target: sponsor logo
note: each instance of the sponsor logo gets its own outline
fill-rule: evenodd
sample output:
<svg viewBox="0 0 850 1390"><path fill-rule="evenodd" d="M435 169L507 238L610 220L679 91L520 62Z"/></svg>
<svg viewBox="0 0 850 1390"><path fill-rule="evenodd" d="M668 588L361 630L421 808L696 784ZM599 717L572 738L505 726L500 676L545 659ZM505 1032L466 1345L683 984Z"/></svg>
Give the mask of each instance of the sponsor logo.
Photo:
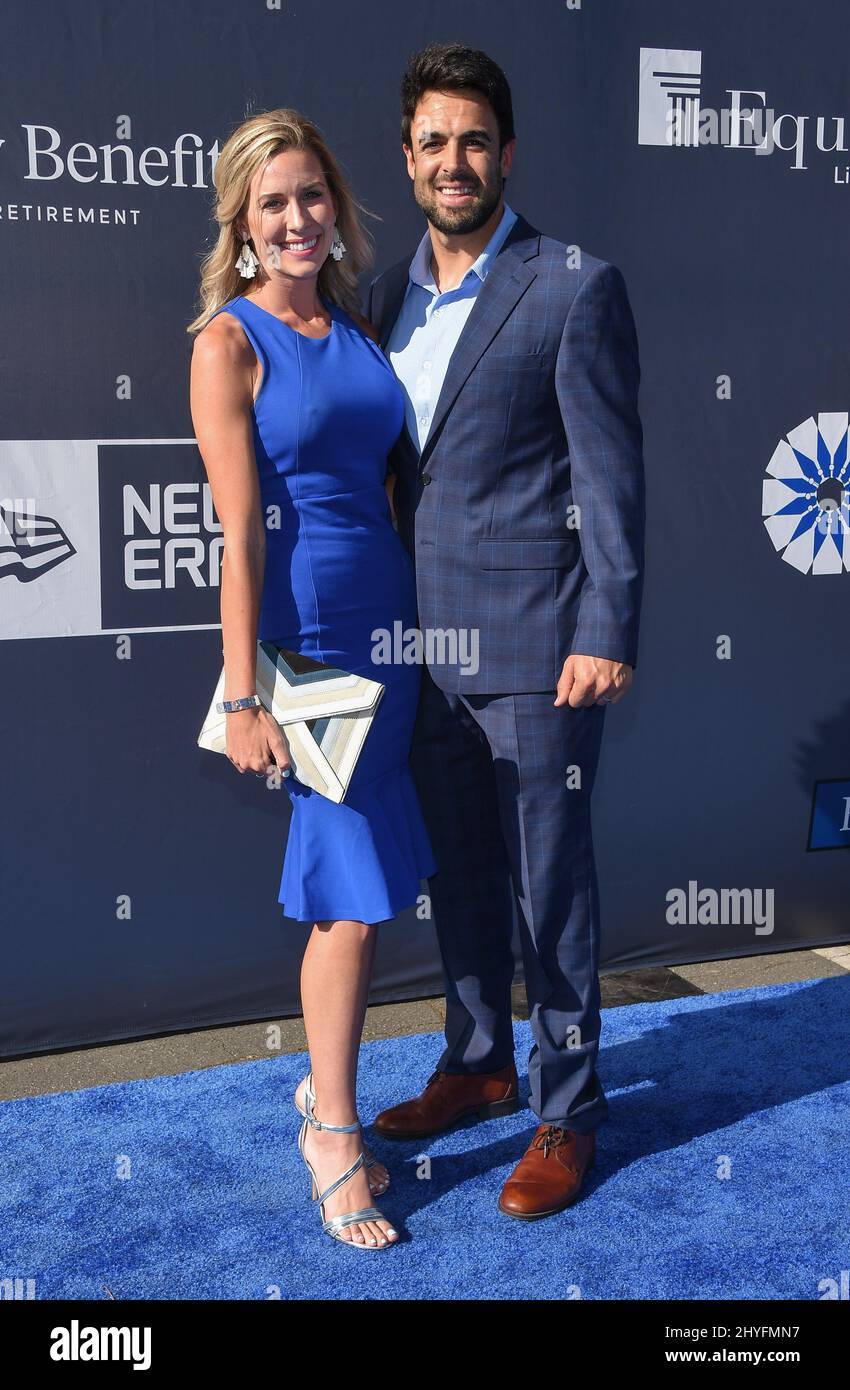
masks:
<svg viewBox="0 0 850 1390"><path fill-rule="evenodd" d="M809 851L850 848L850 777L820 781L814 784L807 850Z"/></svg>
<svg viewBox="0 0 850 1390"><path fill-rule="evenodd" d="M220 626L219 589L223 535L195 439L110 441L2 441L0 455L0 638L51 637L215 627Z"/></svg>
<svg viewBox="0 0 850 1390"><path fill-rule="evenodd" d="M776 111L769 103L766 88L724 88L716 93L729 99L712 106L703 101L705 82L702 51L641 47L639 56L638 141L640 145L691 147L714 145L727 149L744 149L762 156L779 152L791 156L790 169L805 170L812 151L830 154L847 154L845 115L825 116ZM850 184L850 166L843 162L834 165L833 181L837 184Z"/></svg>
<svg viewBox="0 0 850 1390"><path fill-rule="evenodd" d="M805 574L838 574L850 570L850 459L848 455L848 412L822 412L796 426L778 444L767 467L762 492L762 515L770 539L784 561Z"/></svg>

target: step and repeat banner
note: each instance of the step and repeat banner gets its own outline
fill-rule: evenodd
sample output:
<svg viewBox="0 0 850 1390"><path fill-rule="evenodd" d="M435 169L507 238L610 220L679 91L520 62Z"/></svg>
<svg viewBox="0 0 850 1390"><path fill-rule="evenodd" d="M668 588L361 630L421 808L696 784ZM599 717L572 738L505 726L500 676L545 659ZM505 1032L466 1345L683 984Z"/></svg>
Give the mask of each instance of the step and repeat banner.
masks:
<svg viewBox="0 0 850 1390"><path fill-rule="evenodd" d="M848 509L850 109L846 0L486 0L306 5L262 0L5 2L0 20L5 67L0 94L0 243L4 268L0 448L0 711L3 729L1 1054L6 1056L299 1011L298 968L309 929L284 918L277 898L287 830L288 796L195 744L221 664L219 573L222 539L192 431L187 390L199 265L212 240L213 169L224 138L249 113L293 105L320 125L373 218L377 272L411 254L424 229L400 150L399 81L408 54L429 42L459 40L489 52L512 83L518 144L506 197L537 229L621 267L639 331L648 505L647 570L638 671L632 693L609 712L593 810L607 968L772 952L848 939L850 814L850 513ZM442 976L425 883L420 904L381 929L372 1001L439 993Z"/></svg>

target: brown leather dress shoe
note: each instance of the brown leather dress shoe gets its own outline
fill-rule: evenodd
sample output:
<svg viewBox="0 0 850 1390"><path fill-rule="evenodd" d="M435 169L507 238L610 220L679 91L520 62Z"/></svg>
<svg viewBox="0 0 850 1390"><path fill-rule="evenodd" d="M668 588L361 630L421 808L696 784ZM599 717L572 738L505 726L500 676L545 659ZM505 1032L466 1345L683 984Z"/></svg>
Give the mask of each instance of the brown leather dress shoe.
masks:
<svg viewBox="0 0 850 1390"><path fill-rule="evenodd" d="M584 1176L593 1163L595 1155L595 1133L583 1134L544 1123L539 1125L526 1152L503 1187L498 1206L500 1211L509 1216L520 1219L536 1219L561 1211L575 1201L579 1194Z"/></svg>
<svg viewBox="0 0 850 1390"><path fill-rule="evenodd" d="M514 1061L495 1073L463 1074L457 1075L438 1070L431 1075L422 1093L417 1097L380 1112L374 1120L374 1130L383 1137L401 1139L420 1139L444 1132L461 1120L480 1120L510 1114L518 1109L518 1078Z"/></svg>

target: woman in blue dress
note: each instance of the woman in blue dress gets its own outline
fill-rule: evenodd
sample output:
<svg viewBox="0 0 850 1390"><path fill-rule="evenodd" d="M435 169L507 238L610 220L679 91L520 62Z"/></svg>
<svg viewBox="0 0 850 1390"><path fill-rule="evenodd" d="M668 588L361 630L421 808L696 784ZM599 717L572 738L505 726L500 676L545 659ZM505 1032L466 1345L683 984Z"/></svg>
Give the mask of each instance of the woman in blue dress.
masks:
<svg viewBox="0 0 850 1390"><path fill-rule="evenodd" d="M304 1118L298 1141L326 1233L358 1248L389 1248L398 1234L371 1200L388 1186L388 1174L365 1147L356 1108L356 1071L378 925L417 901L420 880L437 871L408 764L421 672L419 663L374 664L375 633L417 627L414 567L393 524L387 488L387 457L404 423L403 392L368 323L358 312L357 275L371 263L369 243L347 183L317 128L294 110L278 108L241 123L224 144L216 166L218 242L202 264L201 312L187 330L195 335L191 372L191 415L225 541L220 582L226 701L255 694L257 638L268 639L333 666L381 680L386 686L343 803L336 804L294 779L279 726L262 707L227 713L227 756L240 773L282 770L292 809L279 898L287 917L314 924L303 960L300 991L312 1068L296 1090L295 1103Z"/></svg>

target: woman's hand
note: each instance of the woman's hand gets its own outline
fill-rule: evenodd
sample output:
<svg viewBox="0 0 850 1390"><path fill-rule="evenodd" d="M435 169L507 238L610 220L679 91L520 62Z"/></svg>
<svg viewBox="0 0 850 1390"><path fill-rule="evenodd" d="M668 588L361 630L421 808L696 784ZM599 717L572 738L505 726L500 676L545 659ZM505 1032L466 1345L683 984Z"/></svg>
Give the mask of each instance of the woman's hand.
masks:
<svg viewBox="0 0 850 1390"><path fill-rule="evenodd" d="M225 716L227 735L226 749L227 757L240 773L248 771L265 776L271 767L276 765L284 776L291 768L287 747L280 727L275 719L263 707L255 707L229 713Z"/></svg>

